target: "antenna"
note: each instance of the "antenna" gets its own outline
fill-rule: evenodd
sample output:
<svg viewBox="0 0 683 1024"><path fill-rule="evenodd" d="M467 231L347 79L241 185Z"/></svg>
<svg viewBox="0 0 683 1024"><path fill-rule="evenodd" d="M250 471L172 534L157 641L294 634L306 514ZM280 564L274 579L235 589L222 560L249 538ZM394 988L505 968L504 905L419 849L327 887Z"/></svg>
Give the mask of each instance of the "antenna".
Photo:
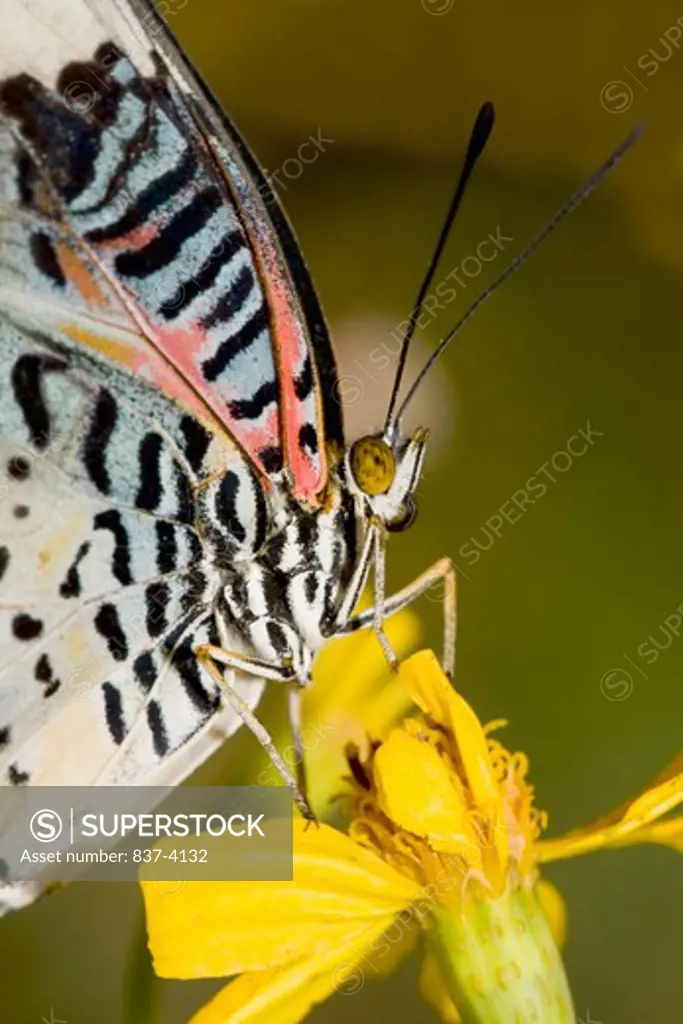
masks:
<svg viewBox="0 0 683 1024"><path fill-rule="evenodd" d="M414 332L416 324L452 227L472 171L485 146L494 125L495 115L493 105L489 101L480 108L472 130L467 151L455 190L434 251L411 314L407 331L403 339L385 423L385 432L391 425L394 412L405 368L409 348Z"/></svg>
<svg viewBox="0 0 683 1024"><path fill-rule="evenodd" d="M574 209L580 205L639 139L642 134L642 127L638 126L629 135L613 152L597 171L577 189L563 207L558 210L521 253L515 257L494 281L472 304L465 312L452 329L440 342L425 364L410 388L393 421L387 423L386 430L391 431L398 425L415 393L429 371L447 347L473 315L491 296L528 258Z"/></svg>

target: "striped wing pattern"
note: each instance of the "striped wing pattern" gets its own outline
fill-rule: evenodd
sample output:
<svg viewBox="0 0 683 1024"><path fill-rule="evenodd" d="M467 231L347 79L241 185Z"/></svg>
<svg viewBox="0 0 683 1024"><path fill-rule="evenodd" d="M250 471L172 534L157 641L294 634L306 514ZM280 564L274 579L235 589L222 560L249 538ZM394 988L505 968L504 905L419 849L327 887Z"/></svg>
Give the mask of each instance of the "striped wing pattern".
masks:
<svg viewBox="0 0 683 1024"><path fill-rule="evenodd" d="M201 673L191 649L196 642L218 642L212 609L218 587L214 554L201 539L202 481L213 478L218 462L246 473L242 454L148 385L117 371L104 386L102 358L74 350L71 343L4 318L1 329L4 360L0 372L0 461L4 498L0 506L0 635L3 641L0 674L0 779L8 783L58 784L127 783L147 779L180 780L187 769L187 756L175 757L191 740L212 729L195 750L199 761L240 723L236 716L222 708L214 683ZM261 683L243 681L245 698L252 705L260 697Z"/></svg>
<svg viewBox="0 0 683 1024"><path fill-rule="evenodd" d="M327 472L318 357L263 197L248 186L249 175L237 150L213 133L195 98L183 90L194 85L181 75L177 81L158 52L150 47L144 58L153 73L139 74L133 59L116 40L99 43L88 60L70 60L50 83L28 72L9 76L0 87L0 109L15 141L18 173L15 185L22 209L48 220L32 250L39 274L64 298L68 279L86 301L98 301L102 288L93 289L93 269L108 282L144 344L128 341L115 356L188 404L208 408L270 482L278 481L296 497L315 503L324 486ZM85 0L56 0L68 16ZM82 281L84 260L91 271ZM26 284L33 292L35 272Z"/></svg>
<svg viewBox="0 0 683 1024"><path fill-rule="evenodd" d="M16 43L1 59L0 113L0 468L0 779L10 783L178 780L240 723L219 701L212 683L201 675L190 648L203 640L218 642L212 614L218 585L215 564L263 542L267 482L290 493L278 405L279 371L294 394L300 447L311 456L298 481L311 497L323 478L323 442L315 423L315 368L305 345L284 354L274 340L271 286L262 286L260 272L277 249L255 254L253 230L242 224L226 178L216 161L217 137L210 147L149 39L134 41L127 28L128 6L109 5L103 18L93 18L94 4L9 0ZM213 525L240 526L231 549L218 551ZM242 679L243 697L254 706L263 685ZM230 469L231 495L220 494L212 481ZM301 315L292 299L289 320L300 327ZM64 27L77 24L72 41Z"/></svg>
<svg viewBox="0 0 683 1024"><path fill-rule="evenodd" d="M308 353L283 356L273 332L271 296L258 273L267 256L253 251L253 233L242 225L223 171L205 137L161 57L126 3L106 4L95 19L96 0L8 0L18 47L0 53L0 479L5 500L0 503L0 780L11 783L177 782L240 724L236 715L221 706L213 682L202 674L191 651L200 641L220 642L213 614L219 587L217 567L255 551L266 539L268 489L289 500L293 484L278 413L278 373L302 363L288 384L296 392L295 414L312 410L315 375ZM236 686L251 707L258 703L263 683L238 677ZM309 491L320 484L323 461L307 465ZM308 449L312 459L324 451L317 432ZM290 323L302 318L292 297ZM75 53L65 27L74 22Z"/></svg>

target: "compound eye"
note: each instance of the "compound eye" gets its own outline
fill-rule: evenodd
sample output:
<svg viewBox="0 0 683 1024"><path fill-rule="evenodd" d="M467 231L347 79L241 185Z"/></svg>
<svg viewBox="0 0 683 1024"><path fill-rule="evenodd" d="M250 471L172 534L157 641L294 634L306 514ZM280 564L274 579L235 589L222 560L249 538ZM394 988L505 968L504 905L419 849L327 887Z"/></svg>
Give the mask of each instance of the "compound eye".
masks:
<svg viewBox="0 0 683 1024"><path fill-rule="evenodd" d="M387 530L391 532L402 532L413 524L417 515L417 508L416 503L412 495L409 495L404 502L402 511L398 517L386 523Z"/></svg>
<svg viewBox="0 0 683 1024"><path fill-rule="evenodd" d="M357 485L363 493L371 497L377 496L387 492L394 480L396 472L395 456L390 446L380 437L369 436L360 439L353 444L350 453L350 465L352 473Z"/></svg>

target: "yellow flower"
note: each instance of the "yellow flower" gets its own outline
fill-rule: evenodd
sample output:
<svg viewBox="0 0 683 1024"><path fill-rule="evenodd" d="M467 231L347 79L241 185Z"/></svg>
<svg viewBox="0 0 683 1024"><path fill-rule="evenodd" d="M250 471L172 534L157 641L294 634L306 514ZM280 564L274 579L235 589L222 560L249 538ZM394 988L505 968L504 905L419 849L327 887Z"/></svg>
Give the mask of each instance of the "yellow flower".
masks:
<svg viewBox="0 0 683 1024"><path fill-rule="evenodd" d="M363 758L355 748L350 751L352 822L346 835L326 825L310 828L296 821L293 882L187 884L177 895L166 896L152 883L143 883L150 945L157 974L167 978L237 977L193 1017L193 1024L294 1024L336 990L351 994L369 978L390 971L422 931L425 948L420 987L444 1021L558 1024L576 1020L558 949L565 928L562 899L538 874L538 863L599 848L641 841L663 843L683 850L683 818L657 820L683 800L683 756L648 789L605 819L558 840L540 840L546 817L535 808L524 754L510 754L491 734L502 722L485 727L444 676L432 652L423 651L402 664L399 675L404 688L421 713L394 729Z"/></svg>
<svg viewBox="0 0 683 1024"><path fill-rule="evenodd" d="M349 741L365 748L368 736L380 736L410 710L410 700L396 673L388 668L385 655L370 630L365 630L340 639L326 646L316 658L312 686L304 695L302 712L304 728L317 729L321 742L309 745L306 755L309 796L313 809L323 818L329 810L330 799L339 794L339 781L346 771L345 749ZM397 656L401 658L416 647L420 631L417 616L409 609L390 617L385 624L387 635ZM359 608L370 606L369 595Z"/></svg>

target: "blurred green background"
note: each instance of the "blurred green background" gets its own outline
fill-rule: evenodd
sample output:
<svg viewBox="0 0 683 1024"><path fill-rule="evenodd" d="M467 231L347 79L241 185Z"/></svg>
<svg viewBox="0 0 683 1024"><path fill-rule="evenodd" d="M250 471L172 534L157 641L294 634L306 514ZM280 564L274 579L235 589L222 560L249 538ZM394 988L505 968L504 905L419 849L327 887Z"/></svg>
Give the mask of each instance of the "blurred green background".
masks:
<svg viewBox="0 0 683 1024"><path fill-rule="evenodd" d="M497 126L462 211L437 281L461 264L492 231L512 239L496 260L462 282L457 295L417 336L423 355L494 275L639 120L645 137L619 168L473 320L430 383L417 411L436 436L420 491L419 522L390 544L390 583L400 585L441 554L450 555L460 567L458 684L482 718L507 717L506 744L529 753L537 795L555 833L599 815L642 787L681 746L683 643L663 623L683 601L682 473L683 136L680 101L683 79L679 7L661 0L630 10L615 2L550 5L533 0L511 4L466 0L294 0L168 0L169 21L265 165L285 186L282 192L339 343L342 370L363 385L348 385L353 432L380 423L392 370L371 356L409 312L443 216L477 107L488 98L497 104ZM671 850L633 849L571 861L547 871L569 902L566 961L579 1015L586 1024L678 1024L683 1017L682 943L683 865ZM38 1023L51 1014L71 1024L131 1024L136 1019L126 1005L124 976L141 909L134 886L81 884L1 923L2 1020ZM417 995L415 962L395 976L319 1007L310 1019L322 1023L433 1019ZM601 436L551 483L516 523L505 522L491 545L484 524L588 422ZM215 985L162 984L163 1022L181 1022ZM310 136L332 140L300 174L291 160ZM426 641L438 645L438 604L425 600L422 609ZM241 737L222 757L222 772L249 755L249 741ZM637 651L650 636L664 648L650 665Z"/></svg>

